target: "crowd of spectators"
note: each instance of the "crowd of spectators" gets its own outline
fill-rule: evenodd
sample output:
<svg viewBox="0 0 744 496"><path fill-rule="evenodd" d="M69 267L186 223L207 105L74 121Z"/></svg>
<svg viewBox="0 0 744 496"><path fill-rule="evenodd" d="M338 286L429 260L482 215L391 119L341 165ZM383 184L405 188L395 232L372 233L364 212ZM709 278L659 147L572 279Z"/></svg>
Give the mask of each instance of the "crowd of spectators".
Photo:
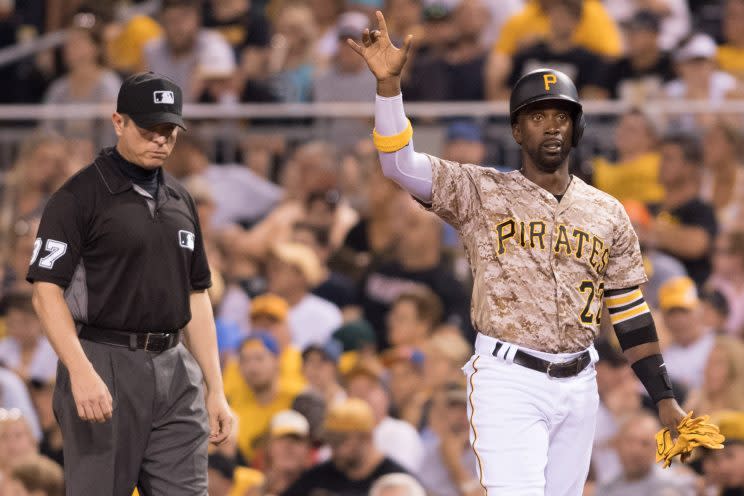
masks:
<svg viewBox="0 0 744 496"><path fill-rule="evenodd" d="M728 441L723 451L697 453L691 463L664 470L654 463L657 413L620 351L606 317L597 344L600 405L587 495L744 495L744 115L720 111L744 97L744 0L162 0L158 1L0 0L0 46L22 45L57 29L67 33L64 45L0 67L0 103L112 103L123 77L138 70L153 70L175 79L189 103L372 102L376 81L344 39L358 38L376 9L383 9L395 41L414 33L414 48L402 82L406 101L459 101L504 100L517 77L541 65L561 69L575 80L584 100L622 100L628 109L613 120L612 152L586 157L576 174L622 201L638 234L650 282L642 288L653 312L670 376L681 405L697 414L712 414ZM246 122L238 160L226 163L213 153L214 138L200 134L198 122L181 136L165 168L189 189L197 206L213 278L209 292L215 313L226 394L237 421L233 438L209 453L210 496L314 495L433 496L483 495L470 445L463 366L471 356L475 331L469 323L471 276L455 232L383 176L370 138L370 121L346 118L330 121L330 140L297 140L286 134L254 134ZM0 167L0 495L62 495L63 441L51 408L57 360L33 311L26 276L40 214L51 193L116 139L107 121L70 117L40 123L18 148L13 162ZM480 165L489 160L488 135L474 120L443 121L442 157ZM711 112L645 113L644 103L702 100ZM518 163L494 164L508 171Z"/></svg>

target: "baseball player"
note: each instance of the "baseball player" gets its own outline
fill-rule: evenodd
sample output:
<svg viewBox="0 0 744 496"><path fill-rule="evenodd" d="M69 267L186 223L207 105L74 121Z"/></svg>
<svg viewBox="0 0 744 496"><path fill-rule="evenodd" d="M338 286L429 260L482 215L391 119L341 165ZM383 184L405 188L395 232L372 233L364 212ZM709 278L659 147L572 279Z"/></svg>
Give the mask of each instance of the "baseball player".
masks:
<svg viewBox="0 0 744 496"><path fill-rule="evenodd" d="M594 367L597 356L592 343L598 332L603 303L607 305L618 340L641 382L657 405L662 423L673 431L685 414L676 402L662 358L653 321L638 285L646 282L637 237L620 202L569 174L568 159L571 149L579 143L585 124L575 85L564 73L548 69L536 70L519 79L512 91L510 106L513 139L521 146L521 169L506 173L469 164L454 163L414 151L411 125L404 114L399 78L412 42L410 35L400 50L391 44L382 14L377 12L379 30L364 30L361 46L349 39L351 47L364 58L377 80L374 138L384 173L459 231L474 277L471 317L477 332L474 355L464 368L468 379L468 412L471 428L470 439L477 459L479 483L488 495L531 496L581 495L588 470L598 401Z"/></svg>
<svg viewBox="0 0 744 496"><path fill-rule="evenodd" d="M207 496L207 442L222 443L230 433L232 420L223 390L211 304L206 291L212 281L194 203L186 190L160 168L174 147L180 128L184 128L181 89L170 80L153 73L140 73L128 77L121 86L112 120L118 139L115 147L103 149L93 163L71 178L51 197L43 213L27 278L33 285L33 302L48 338L60 358L52 407L64 437L65 487L68 495L130 496L136 484L142 496L177 495Z"/></svg>

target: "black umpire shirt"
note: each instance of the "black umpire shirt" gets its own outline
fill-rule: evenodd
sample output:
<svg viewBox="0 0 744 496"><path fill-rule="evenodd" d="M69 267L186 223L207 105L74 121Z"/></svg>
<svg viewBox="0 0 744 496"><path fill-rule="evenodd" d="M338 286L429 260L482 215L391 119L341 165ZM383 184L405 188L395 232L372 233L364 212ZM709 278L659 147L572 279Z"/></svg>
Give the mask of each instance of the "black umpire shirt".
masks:
<svg viewBox="0 0 744 496"><path fill-rule="evenodd" d="M65 298L76 323L110 329L137 332L163 332L183 328L191 318L189 300L190 292L208 289L211 279L195 206L191 197L177 181L161 170L156 200L125 176L116 161L123 160L113 147L103 150L93 163L68 180L49 200L42 217L27 278L29 282L41 281L53 283L65 288Z"/></svg>

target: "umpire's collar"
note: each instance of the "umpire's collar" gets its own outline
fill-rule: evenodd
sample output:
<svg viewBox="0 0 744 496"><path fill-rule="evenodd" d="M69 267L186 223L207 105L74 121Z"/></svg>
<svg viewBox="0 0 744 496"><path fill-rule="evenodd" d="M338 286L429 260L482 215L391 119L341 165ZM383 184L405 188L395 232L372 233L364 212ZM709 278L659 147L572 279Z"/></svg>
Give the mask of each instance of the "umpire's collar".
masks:
<svg viewBox="0 0 744 496"><path fill-rule="evenodd" d="M95 159L94 164L102 180L110 194L115 195L134 188L131 180L124 175L114 161L113 154L113 147L102 149L97 158ZM170 196L177 198L181 197L172 183L176 180L164 171L162 171L162 180Z"/></svg>

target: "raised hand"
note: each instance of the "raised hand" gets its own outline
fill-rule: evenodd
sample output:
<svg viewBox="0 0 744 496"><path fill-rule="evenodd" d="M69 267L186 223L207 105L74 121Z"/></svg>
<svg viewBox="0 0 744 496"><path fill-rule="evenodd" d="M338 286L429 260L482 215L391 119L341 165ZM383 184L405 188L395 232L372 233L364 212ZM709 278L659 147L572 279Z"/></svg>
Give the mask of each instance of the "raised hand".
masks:
<svg viewBox="0 0 744 496"><path fill-rule="evenodd" d="M365 29L362 34L362 46L351 39L346 39L350 46L365 59L369 68L379 82L399 78L402 69L406 62L411 47L412 35L407 36L401 49L394 46L390 40L384 15L378 10L376 14L379 29L373 30Z"/></svg>

